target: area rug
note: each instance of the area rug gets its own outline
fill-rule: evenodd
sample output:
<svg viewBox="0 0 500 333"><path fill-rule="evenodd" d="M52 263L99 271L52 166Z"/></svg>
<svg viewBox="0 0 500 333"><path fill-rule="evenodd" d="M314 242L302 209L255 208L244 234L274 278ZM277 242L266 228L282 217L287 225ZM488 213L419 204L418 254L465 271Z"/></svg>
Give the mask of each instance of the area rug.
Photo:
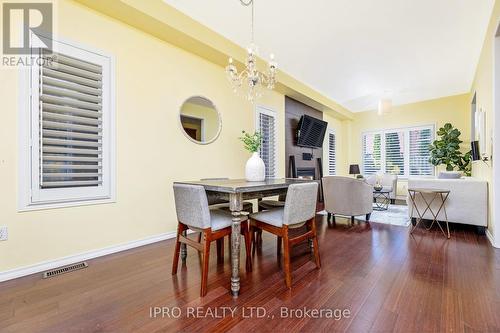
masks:
<svg viewBox="0 0 500 333"><path fill-rule="evenodd" d="M407 226L411 223L408 214L408 206L404 205L389 205L388 210L386 211L373 211L370 218L370 222L384 223L387 224L403 226ZM356 219L365 221L365 215L361 216L357 216ZM323 210L317 214L325 215L328 213Z"/></svg>

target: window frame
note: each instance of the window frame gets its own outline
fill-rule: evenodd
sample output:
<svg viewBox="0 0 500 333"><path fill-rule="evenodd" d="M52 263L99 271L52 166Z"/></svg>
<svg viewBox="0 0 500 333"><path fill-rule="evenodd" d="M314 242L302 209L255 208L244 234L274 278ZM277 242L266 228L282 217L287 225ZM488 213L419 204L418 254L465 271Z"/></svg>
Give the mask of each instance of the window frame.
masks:
<svg viewBox="0 0 500 333"><path fill-rule="evenodd" d="M416 176L410 175L409 155L410 153L410 137L409 135L410 131L430 129L432 134L431 143L435 140L435 132L436 124L427 124L429 125L410 126L406 127L388 128L376 130L363 131L361 134L361 155L362 173L365 174L364 151L364 137L367 135L373 135L380 134L381 138L381 168L376 172L381 172L385 173L386 167L386 133L403 132L405 149L404 156L404 174L397 176L402 179L407 179L410 177L430 178L435 177L436 171L435 167L432 168L432 175L420 176Z"/></svg>
<svg viewBox="0 0 500 333"><path fill-rule="evenodd" d="M106 63L103 67L103 82L107 76L109 81L103 83L103 185L98 188L82 187L47 189L40 189L39 184L40 177L39 126L39 108L38 71L39 66L21 66L19 74L19 95L18 138L19 142L18 149L18 211L24 211L109 203L116 202L116 163L115 158L116 154L115 119L115 57L100 50L58 37L43 36L43 38L52 39L54 52L66 53L88 61L92 57L104 59Z"/></svg>
<svg viewBox="0 0 500 333"><path fill-rule="evenodd" d="M326 170L328 171L328 175L331 176L337 175L337 140L336 131L332 128L327 128L326 136L327 144L328 150L327 148ZM334 136L334 147L333 147L335 158L334 162L335 168L334 166L335 171L333 175L330 172L330 147L331 149L330 142L330 135L333 134Z"/></svg>
<svg viewBox="0 0 500 333"><path fill-rule="evenodd" d="M278 178L278 123L277 112L271 108L261 105L256 105L254 115L255 113L255 129L260 132L260 114L264 114L274 118L274 139L275 137L274 144L274 158L273 162L275 167L275 173L271 179ZM260 147L259 149L259 157L260 155Z"/></svg>

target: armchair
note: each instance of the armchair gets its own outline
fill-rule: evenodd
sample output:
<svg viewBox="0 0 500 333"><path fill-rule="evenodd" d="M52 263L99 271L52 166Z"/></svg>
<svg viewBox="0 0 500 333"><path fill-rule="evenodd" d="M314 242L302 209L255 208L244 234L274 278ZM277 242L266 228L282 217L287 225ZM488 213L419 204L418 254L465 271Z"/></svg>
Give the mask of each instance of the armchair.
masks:
<svg viewBox="0 0 500 333"><path fill-rule="evenodd" d="M347 177L333 176L328 176L322 178L325 205L325 209L328 213L328 219L332 215L334 220L336 214L348 216L351 216L351 221L354 221L354 216L366 215L366 221L368 221L373 210L372 204L373 200L373 186L372 186L361 180Z"/></svg>
<svg viewBox="0 0 500 333"><path fill-rule="evenodd" d="M391 201L391 205L395 203L395 201L397 193L397 185L398 177L397 175L389 174L377 174L373 175L370 175L366 176L365 181L373 187L376 183L377 181L377 177L379 177L381 185L386 189L390 190L389 197Z"/></svg>

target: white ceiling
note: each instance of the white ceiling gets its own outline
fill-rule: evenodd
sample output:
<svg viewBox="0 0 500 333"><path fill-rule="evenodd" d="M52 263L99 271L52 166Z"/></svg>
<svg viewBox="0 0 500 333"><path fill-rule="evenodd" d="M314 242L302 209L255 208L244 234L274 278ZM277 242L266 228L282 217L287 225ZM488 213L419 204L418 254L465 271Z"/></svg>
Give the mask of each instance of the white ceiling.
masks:
<svg viewBox="0 0 500 333"><path fill-rule="evenodd" d="M392 98L394 105L403 104L467 92L470 88L493 6L495 0L311 0L307 1L255 0L255 42L260 48L260 56L267 58L270 52L275 54L279 67L286 72L351 110L356 111L375 109L380 98L385 97ZM250 7L243 7L238 0L163 0L169 4L245 48L250 42Z"/></svg>

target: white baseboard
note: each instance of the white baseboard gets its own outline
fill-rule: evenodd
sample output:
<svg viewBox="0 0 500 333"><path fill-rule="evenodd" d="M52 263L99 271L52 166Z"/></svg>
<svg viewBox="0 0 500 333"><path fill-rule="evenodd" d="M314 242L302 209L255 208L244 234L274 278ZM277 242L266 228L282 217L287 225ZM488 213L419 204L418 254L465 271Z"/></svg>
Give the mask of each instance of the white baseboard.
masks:
<svg viewBox="0 0 500 333"><path fill-rule="evenodd" d="M492 245L492 246L496 248L500 248L500 244L498 244L496 243L494 238L489 229L486 229L486 235L488 239Z"/></svg>
<svg viewBox="0 0 500 333"><path fill-rule="evenodd" d="M89 251L78 254L72 255L57 259L41 262L36 264L13 269L11 270L0 272L0 282L9 280L37 273L78 262L95 258L119 252L138 247L173 238L176 236L176 231L174 231L152 236L142 239L94 250Z"/></svg>

